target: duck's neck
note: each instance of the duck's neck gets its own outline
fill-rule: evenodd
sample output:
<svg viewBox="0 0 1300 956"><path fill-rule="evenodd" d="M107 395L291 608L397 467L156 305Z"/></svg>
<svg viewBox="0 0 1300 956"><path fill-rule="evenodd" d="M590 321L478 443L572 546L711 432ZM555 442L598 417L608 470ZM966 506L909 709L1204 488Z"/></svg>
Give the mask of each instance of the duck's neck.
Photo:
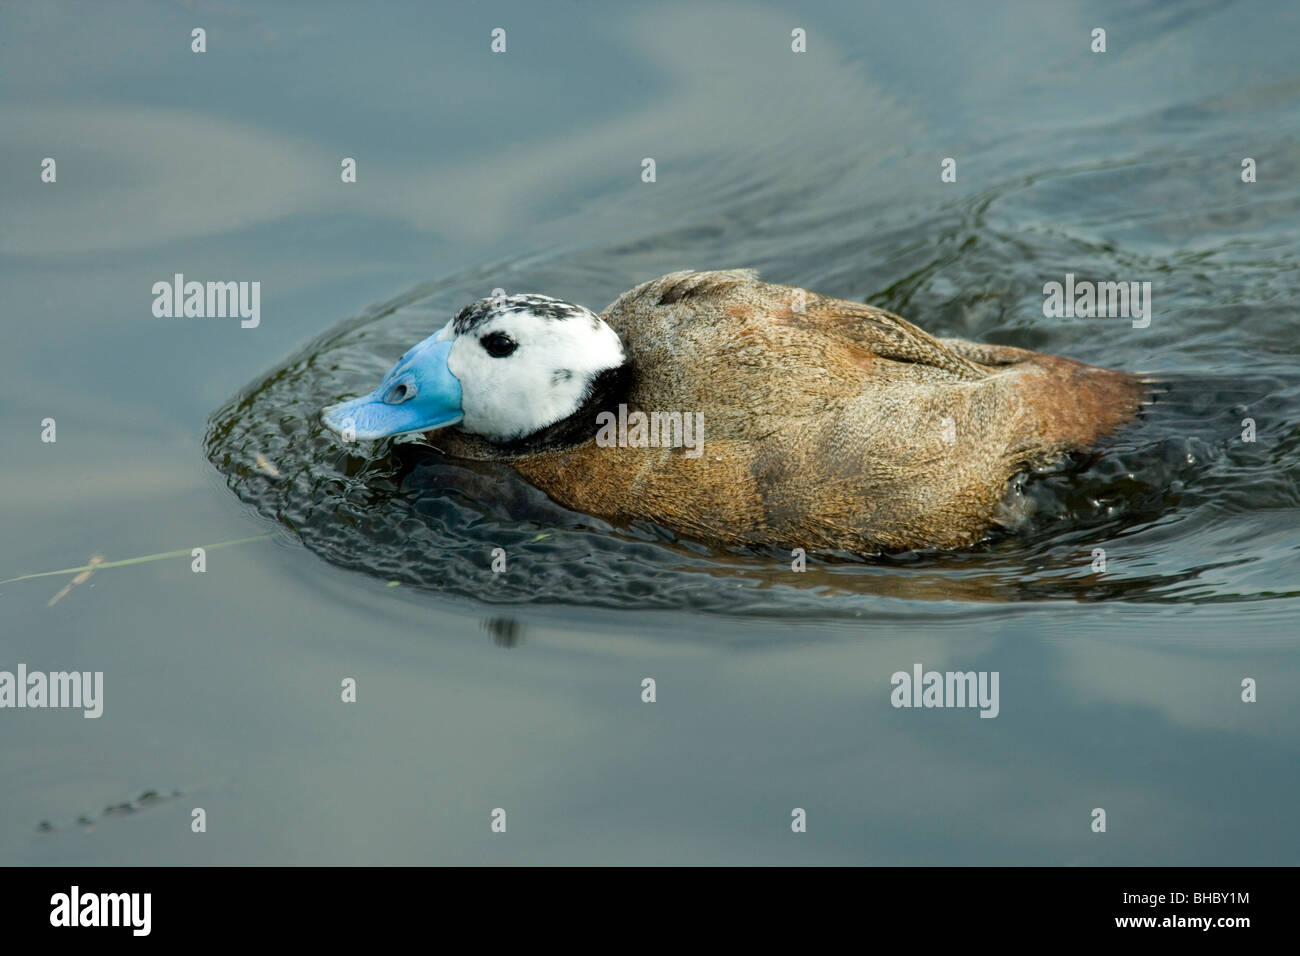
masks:
<svg viewBox="0 0 1300 956"><path fill-rule="evenodd" d="M617 414L618 406L627 403L635 377L631 363L625 361L622 365L599 372L593 380L590 392L578 409L568 416L534 433L506 443L492 443L501 458L512 459L583 444L593 438L599 428L597 417L603 410Z"/></svg>

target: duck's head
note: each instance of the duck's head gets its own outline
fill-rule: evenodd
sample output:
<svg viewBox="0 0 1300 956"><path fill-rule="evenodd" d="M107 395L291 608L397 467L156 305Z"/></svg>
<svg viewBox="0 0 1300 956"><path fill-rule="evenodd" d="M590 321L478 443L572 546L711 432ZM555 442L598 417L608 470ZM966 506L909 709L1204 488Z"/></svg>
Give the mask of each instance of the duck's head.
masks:
<svg viewBox="0 0 1300 956"><path fill-rule="evenodd" d="M501 295L480 300L462 309L445 327L406 352L373 393L323 409L322 420L327 427L348 439L371 440L452 426L502 445L531 436L576 414L611 373L623 368L626 358L619 336L592 311L542 295Z"/></svg>

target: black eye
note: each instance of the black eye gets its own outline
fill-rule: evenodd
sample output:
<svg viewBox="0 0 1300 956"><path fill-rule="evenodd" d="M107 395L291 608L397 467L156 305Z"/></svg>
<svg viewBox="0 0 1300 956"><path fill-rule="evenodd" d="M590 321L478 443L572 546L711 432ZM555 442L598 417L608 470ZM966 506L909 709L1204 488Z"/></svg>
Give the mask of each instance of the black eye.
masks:
<svg viewBox="0 0 1300 956"><path fill-rule="evenodd" d="M494 357L506 357L515 351L518 344L503 332L495 332L481 338L481 343L488 354Z"/></svg>

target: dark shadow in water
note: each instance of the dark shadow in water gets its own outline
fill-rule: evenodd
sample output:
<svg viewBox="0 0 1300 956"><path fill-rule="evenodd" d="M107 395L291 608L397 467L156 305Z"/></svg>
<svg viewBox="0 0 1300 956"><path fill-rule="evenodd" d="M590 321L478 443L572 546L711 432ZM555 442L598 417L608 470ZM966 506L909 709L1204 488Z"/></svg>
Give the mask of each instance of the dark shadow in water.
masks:
<svg viewBox="0 0 1300 956"><path fill-rule="evenodd" d="M514 617L493 617L486 619L482 622L483 627L489 634L495 646L509 649L518 646L523 639L524 629Z"/></svg>

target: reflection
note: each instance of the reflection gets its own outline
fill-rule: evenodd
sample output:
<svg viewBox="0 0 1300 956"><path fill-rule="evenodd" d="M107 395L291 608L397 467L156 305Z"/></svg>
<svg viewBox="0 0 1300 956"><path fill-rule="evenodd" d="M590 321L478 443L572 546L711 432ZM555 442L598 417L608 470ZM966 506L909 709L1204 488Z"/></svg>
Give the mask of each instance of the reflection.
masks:
<svg viewBox="0 0 1300 956"><path fill-rule="evenodd" d="M825 38L791 70L791 55L771 38L789 35L785 15L753 5L739 18L733 8L718 4L676 8L668 31L661 11L627 14L610 23L610 32L638 69L664 79L659 85L632 89L614 109L521 138L508 150L475 151L471 158L446 157L446 140L472 137L473 126L455 106L441 111L427 96L409 104L437 134L394 166L372 158L360 178L366 188L339 190L339 158L330 133L310 139L286 134L282 129L193 110L98 103L92 107L0 105L6 153L41 156L74 129L77 138L58 154L81 167L132 171L130 176L94 180L93 191L64 174L57 189L17 189L7 200L0 252L42 255L149 247L342 209L458 243L488 243L517 235L521 221L535 220L549 236L625 234L627 207L643 194L620 188L620 202L586 203L594 186L628 183L629 143L660 143L676 168L692 168L692 177L675 181L693 206L717 205L764 176L764 166L779 154L808 178L811 165L826 167L861 141L855 129L827 127L825 116L870 115L875 155L902 152L894 145L920 136L920 128L897 101L887 96ZM493 81L480 70L473 81L504 100L521 96L512 73ZM408 37L380 35L368 48L405 43ZM295 52L272 45L267 57L280 62ZM701 71L700 64L724 60L735 68ZM356 55L350 44L335 54L343 59ZM338 121L333 110L322 122L328 130ZM241 42L258 48L259 40L247 35Z"/></svg>
<svg viewBox="0 0 1300 956"><path fill-rule="evenodd" d="M493 644L499 647L510 648L517 647L523 638L523 628L514 617L492 617L482 620L482 627L490 634Z"/></svg>

